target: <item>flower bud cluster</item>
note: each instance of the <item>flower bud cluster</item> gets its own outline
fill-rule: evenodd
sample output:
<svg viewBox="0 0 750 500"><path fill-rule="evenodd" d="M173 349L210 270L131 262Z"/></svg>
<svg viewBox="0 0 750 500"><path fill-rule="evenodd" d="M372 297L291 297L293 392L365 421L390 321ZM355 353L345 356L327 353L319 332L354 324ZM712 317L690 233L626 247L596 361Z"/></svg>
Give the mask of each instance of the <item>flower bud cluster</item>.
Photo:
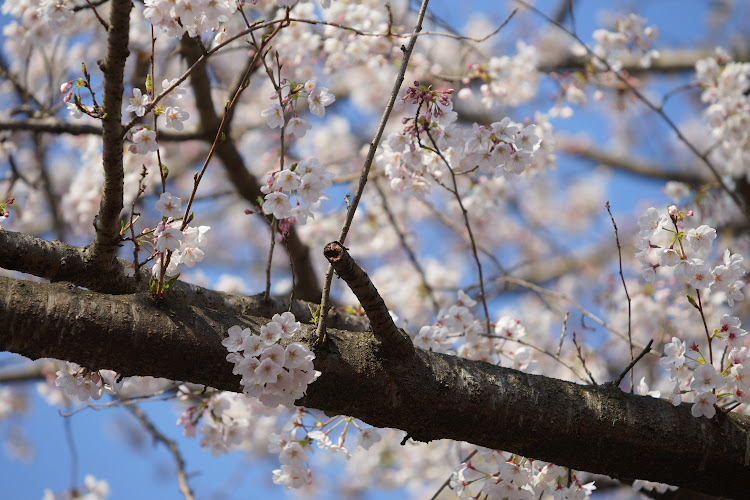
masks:
<svg viewBox="0 0 750 500"><path fill-rule="evenodd" d="M227 361L234 363L233 373L242 375L243 393L248 396L257 397L265 406L274 407L281 405L293 408L294 402L306 393L307 388L320 374L313 366L314 355L305 345L296 342L289 344L285 349L280 343L281 339L290 339L301 327L291 312L274 315L271 322L261 328L260 335L256 335L248 328L243 329L239 326L233 326L228 331L229 336L221 342L228 350Z"/></svg>
<svg viewBox="0 0 750 500"><path fill-rule="evenodd" d="M312 472L308 464L308 451L312 451L312 444L315 443L318 448L325 451L342 453L349 459L351 455L345 446L348 430L355 426L359 431L356 447L366 450L370 449L373 445L381 440L381 436L378 430L374 428L362 428L352 417L338 416L331 419L324 423L317 420L313 430L308 431L303 419L305 415L310 413L306 408L297 408L294 417L283 433L270 435L268 441L268 451L279 455L281 468L273 471L273 483L278 484L284 484L290 489L298 488L305 484L309 484L312 478ZM344 424L335 444L329 436L333 429L338 428L340 423Z"/></svg>
<svg viewBox="0 0 750 500"><path fill-rule="evenodd" d="M650 67L652 59L659 57L659 52L651 48L651 43L658 38L658 29L654 26L646 26L646 19L632 13L617 20L614 27L616 31L611 31L604 29L598 29L592 35L597 44L593 49L594 53L606 61L614 71L618 71L622 68L622 64L618 59L623 53L636 53L641 56L640 65L645 68ZM608 69L599 61L594 58L593 63L602 70Z"/></svg>

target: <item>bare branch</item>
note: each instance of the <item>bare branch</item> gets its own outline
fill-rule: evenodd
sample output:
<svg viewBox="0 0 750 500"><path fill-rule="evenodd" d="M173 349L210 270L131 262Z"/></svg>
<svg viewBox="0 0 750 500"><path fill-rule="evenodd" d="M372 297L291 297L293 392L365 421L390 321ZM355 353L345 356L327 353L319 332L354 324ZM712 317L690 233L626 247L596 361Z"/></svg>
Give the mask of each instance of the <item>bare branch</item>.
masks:
<svg viewBox="0 0 750 500"><path fill-rule="evenodd" d="M339 277L344 280L360 302L368 317L374 335L381 343L380 350L384 355L402 357L410 356L413 352L413 345L409 337L396 327L384 301L364 270L359 266L339 242L331 242L325 246L324 254Z"/></svg>
<svg viewBox="0 0 750 500"><path fill-rule="evenodd" d="M165 445L174 459L177 469L178 485L181 492L186 500L194 500L193 494L187 482L187 476L185 472L185 463L178 447L174 441L168 438L156 428L143 411L135 405L123 405L127 410L137 418L146 431L148 431L154 440L160 442Z"/></svg>

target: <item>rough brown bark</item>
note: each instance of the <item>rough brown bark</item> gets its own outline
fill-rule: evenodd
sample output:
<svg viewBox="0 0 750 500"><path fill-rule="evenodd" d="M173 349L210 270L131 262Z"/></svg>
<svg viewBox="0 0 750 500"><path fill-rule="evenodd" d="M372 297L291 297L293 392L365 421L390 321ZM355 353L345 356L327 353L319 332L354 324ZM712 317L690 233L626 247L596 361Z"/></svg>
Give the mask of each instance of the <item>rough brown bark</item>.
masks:
<svg viewBox="0 0 750 500"><path fill-rule="evenodd" d="M424 441L447 438L511 452L625 480L637 478L664 482L716 495L740 498L745 495L750 467L750 416L720 414L711 419L691 417L689 403L675 408L668 401L623 393L613 387L580 385L414 348L412 356L389 358L379 356L379 341L371 334L329 329L326 347L316 349L316 368L323 373L298 403L331 413L351 415L379 427L392 427L406 430L413 439ZM222 311L188 305L168 297L158 309L145 294L111 296L84 290L67 283L43 284L0 278L0 289L5 290L0 305L0 348L33 358L54 357L74 361L92 368L111 368L127 375L149 375L210 385L219 389L239 391L239 381L225 360L226 351L220 343L230 325L239 324L257 330L269 319L250 315L239 316ZM309 343L315 332L309 326L295 340Z"/></svg>
<svg viewBox="0 0 750 500"><path fill-rule="evenodd" d="M104 184L99 213L95 218L94 224L96 231L95 239L89 250L89 258L96 264L105 268L115 260L119 241L119 218L123 205L123 148L122 103L124 88L123 81L125 64L129 53L128 47L130 23L129 17L132 4L131 0L113 0L111 9L107 42L107 54L105 60L98 62L103 75L103 104L102 133L103 151L102 162L104 177Z"/></svg>

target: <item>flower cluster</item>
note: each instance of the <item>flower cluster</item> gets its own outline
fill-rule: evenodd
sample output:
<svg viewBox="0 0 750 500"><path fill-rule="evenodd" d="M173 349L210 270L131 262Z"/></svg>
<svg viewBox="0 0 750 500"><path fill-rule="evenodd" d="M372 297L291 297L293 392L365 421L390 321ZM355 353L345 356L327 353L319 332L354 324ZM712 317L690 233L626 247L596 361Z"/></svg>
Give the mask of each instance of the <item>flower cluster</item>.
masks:
<svg viewBox="0 0 750 500"><path fill-rule="evenodd" d="M145 8L143 14L152 24L161 28L170 36L179 37L186 33L191 37L195 37L204 33L218 30L220 24L229 21L230 17L237 9L237 2L226 0L145 0Z"/></svg>
<svg viewBox="0 0 750 500"><path fill-rule="evenodd" d="M726 367L722 366L718 374L712 363L706 361L696 343L687 346L685 342L675 337L664 348L665 355L660 360L660 365L670 371L670 377L674 386L670 399L675 406L681 404L683 394L694 392L694 398L691 412L694 417L705 416L709 419L716 414L715 405L719 399L733 397L738 404L750 404L750 364L748 348L742 345L747 332L741 328L739 319L725 314L721 320L720 327L714 330L712 338L724 341L728 352ZM696 368L692 371L688 368L692 365Z"/></svg>
<svg viewBox="0 0 750 500"><path fill-rule="evenodd" d="M454 171L460 166L467 173L475 170L498 177L510 177L521 173L531 166L542 143L541 131L534 125L523 126L506 118L487 127L474 123L471 130L463 130L453 123L457 118L457 113L452 110L453 104L449 97L450 92L438 92L418 86L409 88L403 101L413 107L413 118L405 118L403 131L389 136L376 160L376 165L383 168L393 190L413 192L416 197L421 198L431 191L430 177L439 182L445 177L449 168ZM409 109L404 109L409 117Z"/></svg>
<svg viewBox="0 0 750 500"><path fill-rule="evenodd" d="M576 473L562 467L513 455L506 459L506 453L490 450L482 450L457 468L450 478L450 486L460 498L477 498L482 495L489 500L500 500L505 498L517 500L534 499L550 494L556 499L583 500L589 497L595 488L593 481L584 485Z"/></svg>
<svg viewBox="0 0 750 500"><path fill-rule="evenodd" d="M325 423L317 421L313 431L306 430L310 427L304 424L303 417L310 412L303 408L298 408L291 422L291 431L286 427L284 433L270 435L268 441L268 452L279 454L280 468L273 471L273 483L278 484L284 484L290 489L298 488L305 484L309 484L312 474L308 464L308 450L312 452L312 443L316 444L317 448L325 451L342 453L349 459L351 454L344 446L349 428L356 427L359 431L356 447L366 450L381 440L381 436L376 428L363 428L351 417L340 416L330 419ZM341 423L345 424L334 445L329 435Z"/></svg>
<svg viewBox="0 0 750 500"><path fill-rule="evenodd" d="M313 210L317 209L318 203L321 199L328 199L323 191L331 187L333 175L322 166L317 159L313 158L293 164L290 168L268 174L266 184L260 189L265 195L265 200L262 206L262 210L265 214L272 215L281 222L282 231L291 224L304 225L309 217L313 217ZM296 205L292 208L291 197L296 200Z"/></svg>
<svg viewBox="0 0 750 500"><path fill-rule="evenodd" d="M316 81L309 80L303 84L281 80L281 102L272 104L270 108L265 109L261 113L270 128L285 128L285 135L293 135L298 138L304 137L307 131L312 127L309 122L299 117L297 108L300 97L305 97L310 112L319 117L323 117L325 113L325 107L335 102L335 96L325 87L318 87ZM293 114L287 123L285 121L284 112ZM272 100L278 99L279 95L275 93L270 96Z"/></svg>
<svg viewBox="0 0 750 500"><path fill-rule="evenodd" d="M478 79L483 82L480 89L482 103L489 109L498 105L509 106L516 106L524 103L536 96L539 82L538 59L537 48L518 40L516 47L516 54L509 56L493 57L485 64L471 66L469 75L469 79ZM472 95L471 89L467 87L459 91L459 97L464 98Z"/></svg>
<svg viewBox="0 0 750 500"><path fill-rule="evenodd" d="M721 158L715 163L721 166L723 172L733 177L747 177L750 160L750 130L748 126L750 122L750 97L747 92L750 87L750 63L732 62L724 51L717 49L715 57L699 60L696 64L696 73L697 79L703 90L701 99L709 105L704 114L710 128L712 139L718 143L714 154Z"/></svg>
<svg viewBox="0 0 750 500"><path fill-rule="evenodd" d="M715 229L705 224L700 225L692 211L682 212L674 205L669 207L666 213L661 213L655 208L649 208L646 213L638 219L640 241L635 245L640 250L636 254L642 265L642 275L646 281L652 282L656 275L656 268L672 268L674 277L688 283L691 287L699 290L708 288L715 293L725 293L728 305L733 306L735 301L744 299L742 290L744 283L741 279L745 273L742 254L731 254L728 248L724 254L722 264L711 267L705 261L709 254L714 240L717 235Z"/></svg>
<svg viewBox="0 0 750 500"><path fill-rule="evenodd" d="M520 321L509 316L501 316L494 326L493 337L488 337L481 324L472 314L470 309L478 303L459 289L457 303L439 311L436 324L429 326L423 326L413 340L415 346L435 352L454 354L469 359L479 360L499 365L503 355L510 361L510 367L520 370L533 369L535 364L527 347L516 349L512 343L508 345L507 341L521 338L526 335L526 331ZM464 340L454 352L453 345L459 337Z"/></svg>
<svg viewBox="0 0 750 500"><path fill-rule="evenodd" d="M188 267L192 267L198 262L202 261L205 255L202 248L207 244L206 233L210 230L210 226L187 227L180 231L182 223L181 217L183 216L180 197L172 196L168 191L160 195L155 207L161 212L163 219L153 231L153 240L155 251L161 255L171 251L171 255L166 271L166 276L173 276L177 274L179 265L184 264ZM160 259L155 259L155 263L151 272L156 279L160 276L162 263Z"/></svg>
<svg viewBox="0 0 750 500"><path fill-rule="evenodd" d="M55 495L51 489L45 489L42 500L65 500L73 498L79 498L85 500L105 500L110 497L111 491L108 483L105 479L98 480L92 475L86 475L84 479L84 485L80 488L75 488L71 491L67 491L59 495Z"/></svg>
<svg viewBox="0 0 750 500"><path fill-rule="evenodd" d="M227 361L234 363L233 373L242 375L243 394L257 398L265 405L276 408L280 404L292 408L295 401L304 395L308 387L320 374L313 366L314 355L307 347L300 343L290 343L285 349L280 343L281 339L290 339L301 327L291 312L273 315L272 321L262 327L259 335L255 335L249 328L243 329L239 326L233 326L228 331L229 336L221 342L228 350Z"/></svg>
<svg viewBox="0 0 750 500"><path fill-rule="evenodd" d="M615 31L600 29L596 30L592 35L597 44L592 50L595 54L605 60L614 71L618 71L623 67L618 58L624 53L636 53L641 56L640 65L645 68L650 67L652 59L659 57L659 52L651 48L651 44L658 36L658 29L654 26L646 26L646 19L634 14L630 14L617 20L614 27ZM592 62L602 70L607 69L596 59Z"/></svg>
<svg viewBox="0 0 750 500"><path fill-rule="evenodd" d="M187 91L182 86L175 86L164 98L155 110L157 114L163 114L166 120L165 125L169 128L179 131L184 130L184 123L189 117L189 113L181 108L177 105ZM133 96L129 99L126 111L135 113L138 117L142 117L146 114L146 109L151 103L150 99L148 94L143 94L139 88L133 88ZM178 79L164 79L162 82L162 91L165 91L177 83Z"/></svg>
<svg viewBox="0 0 750 500"><path fill-rule="evenodd" d="M114 376L109 381L105 379L100 371L93 371L83 368L76 364L64 361L60 361L58 365L59 370L56 373L55 385L69 395L77 397L82 402L88 401L90 397L95 400L99 400L105 392L109 394L115 394L119 391Z"/></svg>

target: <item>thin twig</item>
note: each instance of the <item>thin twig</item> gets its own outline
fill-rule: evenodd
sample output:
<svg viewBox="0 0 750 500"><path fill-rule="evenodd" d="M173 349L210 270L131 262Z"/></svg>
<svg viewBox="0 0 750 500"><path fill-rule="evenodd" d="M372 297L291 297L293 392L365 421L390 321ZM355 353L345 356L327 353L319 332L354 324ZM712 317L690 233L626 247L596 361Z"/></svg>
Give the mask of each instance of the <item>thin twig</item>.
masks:
<svg viewBox="0 0 750 500"><path fill-rule="evenodd" d="M435 311L439 311L440 307L436 299L433 288L429 284L426 275L414 252L406 240L405 234L400 229L394 215L390 209L386 196L378 182L373 182L382 202L382 207L387 216L392 227L397 234L402 248L407 255L411 263L420 277L423 286L431 301Z"/></svg>
<svg viewBox="0 0 750 500"><path fill-rule="evenodd" d="M87 5L90 7L100 24L104 27L105 31L109 31L109 24L101 17L96 9L96 7L90 0L86 0Z"/></svg>
<svg viewBox="0 0 750 500"><path fill-rule="evenodd" d="M450 480L453 475L452 473L445 481L431 498L430 500L436 500L443 489L450 485ZM468 461L478 452L478 448L476 448L460 462L462 464Z"/></svg>
<svg viewBox="0 0 750 500"><path fill-rule="evenodd" d="M557 357L559 357L561 352L566 331L568 318L569 316L569 312L566 312L564 317L563 319L560 338L558 348L556 354Z"/></svg>
<svg viewBox="0 0 750 500"><path fill-rule="evenodd" d="M193 494L187 482L187 476L185 472L185 463L178 447L174 441L168 438L157 429L142 410L135 405L128 405L124 407L133 414L138 419L141 424L151 435L154 440L160 442L166 446L173 457L177 468L178 485L181 492L186 500L194 500Z"/></svg>
<svg viewBox="0 0 750 500"><path fill-rule="evenodd" d="M409 60L417 40L417 36L412 36L407 46L402 46L403 55L402 62L387 104L380 121L378 128L370 146L353 200L347 211L347 215L339 236L338 241L343 246L347 235L366 184L373 161L387 122L395 103L404 79ZM325 337L327 316L329 305L329 298L333 272L333 267L329 265L326 274L321 300L320 315L316 333L318 342L324 341ZM421 32L424 18L429 0L423 0L413 32L415 35Z"/></svg>
<svg viewBox="0 0 750 500"><path fill-rule="evenodd" d="M489 335L488 338L499 339L517 343L533 349L553 359L569 370L579 379L585 383L587 382L585 378L577 372L575 368L561 359L559 353L556 355L542 348L535 345L516 338L496 335Z"/></svg>
<svg viewBox="0 0 750 500"><path fill-rule="evenodd" d="M616 239L616 243L618 251L619 267L619 272L624 290L626 295L628 307L628 328L627 332L628 336L629 350L631 362L633 364L633 350L631 322L632 318L631 309L632 305L623 272L621 246L619 240L618 228L611 212L609 201L605 201L605 206L610 217L614 230ZM630 389L631 395L634 391L634 376L632 371L630 374Z"/></svg>
<svg viewBox="0 0 750 500"><path fill-rule="evenodd" d="M264 295L264 301L268 303L270 299L271 277L271 271L273 255L274 250L276 241L276 230L278 222L274 217L270 227L271 231L271 241L269 247L269 249L266 266L266 285Z"/></svg>
<svg viewBox="0 0 750 500"><path fill-rule="evenodd" d="M453 169L441 151L429 130L425 129L424 132L430 140L434 149L432 149L441 159L446 166L450 173L453 186L453 189L446 188L453 193L461 210L470 243L471 251L478 269L478 273L480 292L480 298L483 308L485 319L486 331L489 336L491 332L491 327L483 275L483 269L478 254L477 246L470 223L467 210L464 205L458 189L456 175Z"/></svg>
<svg viewBox="0 0 750 500"><path fill-rule="evenodd" d="M629 342L627 335L616 329L608 323L592 313L577 302L563 293L546 289L528 281L508 276L495 278L495 281L506 282L548 295L567 301L581 312L583 316L587 317L599 325L613 333L626 342ZM633 341L633 346L642 349L646 347ZM654 355L660 356L660 353L654 351Z"/></svg>
<svg viewBox="0 0 750 500"><path fill-rule="evenodd" d="M572 340L576 348L577 352L577 356L581 362L584 369L586 373L593 385L598 385L586 365L584 356L583 355L582 350L576 339L575 333L573 333Z"/></svg>
<svg viewBox="0 0 750 500"><path fill-rule="evenodd" d="M620 383L629 371L631 374L631 393L633 392L632 388L632 372L631 370L639 360L643 358L647 353L651 351L651 347L654 341L652 338L638 356L633 359L625 369L618 377L615 381L614 384L615 387L619 387Z"/></svg>
<svg viewBox="0 0 750 500"><path fill-rule="evenodd" d="M63 423L65 432L66 442L67 442L70 454L71 480L71 488L75 488L78 483L78 453L75 444L72 429L71 418L64 416Z"/></svg>

